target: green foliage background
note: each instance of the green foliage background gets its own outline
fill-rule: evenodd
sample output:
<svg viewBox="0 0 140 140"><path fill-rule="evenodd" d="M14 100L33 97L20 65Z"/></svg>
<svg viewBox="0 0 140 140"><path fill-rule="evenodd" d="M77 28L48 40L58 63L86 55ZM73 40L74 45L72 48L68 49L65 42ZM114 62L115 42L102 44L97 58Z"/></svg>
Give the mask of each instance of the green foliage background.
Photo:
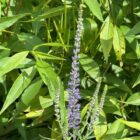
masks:
<svg viewBox="0 0 140 140"><path fill-rule="evenodd" d="M0 3L0 105L1 109L0 116L0 140L44 140L47 138L61 140L61 132L56 122L56 118L54 112L54 101L56 92L61 91L61 96L60 104L61 112L61 116L64 120L67 106L67 85L71 64L71 59L76 27L77 13L80 1L76 0L1 0ZM103 84L107 84L109 88L106 98L104 107L99 120L95 127L94 132L96 140L140 140L140 90L139 86L140 82L140 33L140 0L84 0L84 27L80 57L80 64L81 84L80 86L82 99L81 116L82 118L87 110L87 104L93 93L99 77L103 75L104 71L109 68L103 78Z"/></svg>

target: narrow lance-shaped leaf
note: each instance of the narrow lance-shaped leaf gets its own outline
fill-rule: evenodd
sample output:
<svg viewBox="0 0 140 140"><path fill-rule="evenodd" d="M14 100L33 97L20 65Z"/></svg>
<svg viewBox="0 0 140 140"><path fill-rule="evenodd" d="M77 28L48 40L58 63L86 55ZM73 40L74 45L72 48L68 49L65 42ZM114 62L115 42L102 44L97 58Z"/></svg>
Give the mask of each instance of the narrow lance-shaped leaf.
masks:
<svg viewBox="0 0 140 140"><path fill-rule="evenodd" d="M33 20L40 20L46 18L48 18L60 15L63 13L64 13L64 6L60 6L53 8L49 9L44 13L42 15L38 15L40 16L34 18ZM67 8L70 8L70 6L67 6Z"/></svg>
<svg viewBox="0 0 140 140"><path fill-rule="evenodd" d="M7 59L7 60L0 68L0 77L12 70L16 68L17 66L23 62L28 54L28 52L26 51L24 52L18 53L11 57L12 58Z"/></svg>
<svg viewBox="0 0 140 140"><path fill-rule="evenodd" d="M29 85L35 74L35 70L34 67L30 67L32 68L29 68L23 71L18 77L15 81L10 90L7 96L3 106L0 113L2 113L16 100L22 93L25 88Z"/></svg>
<svg viewBox="0 0 140 140"><path fill-rule="evenodd" d="M90 10L93 14L95 16L101 21L103 21L103 18L102 13L100 7L100 5L97 0L84 0L84 1L88 6Z"/></svg>
<svg viewBox="0 0 140 140"><path fill-rule="evenodd" d="M103 25L100 36L101 47L106 61L108 61L109 54L111 50L113 42L113 26L112 22L109 17L107 17Z"/></svg>
<svg viewBox="0 0 140 140"><path fill-rule="evenodd" d="M126 125L139 131L140 131L140 123L135 121L127 121L122 119L118 119L120 122Z"/></svg>
<svg viewBox="0 0 140 140"><path fill-rule="evenodd" d="M37 61L36 66L39 73L43 81L48 87L50 95L53 100L55 100L56 93L57 94L61 95L60 96L60 103L59 101L60 108L60 112L62 120L62 124L63 123L65 116L65 106L64 95L64 91L62 83L60 79L54 71L52 67L47 63L44 61Z"/></svg>
<svg viewBox="0 0 140 140"><path fill-rule="evenodd" d="M32 54L36 57L41 58L39 59L44 59L57 60L65 60L63 58L52 55L41 52L37 51L32 51Z"/></svg>
<svg viewBox="0 0 140 140"><path fill-rule="evenodd" d="M36 63L36 67L43 81L48 87L51 98L54 99L55 97L55 95L58 89L56 88L58 88L57 85L58 84L57 81L57 76L50 64L49 64L44 61L37 61Z"/></svg>
<svg viewBox="0 0 140 140"><path fill-rule="evenodd" d="M98 64L92 59L87 56L88 55L83 54L79 54L79 60L83 68L90 76L91 77L95 80L97 81L100 75L100 70Z"/></svg>
<svg viewBox="0 0 140 140"><path fill-rule="evenodd" d="M121 30L116 26L114 28L113 45L116 56L118 60L122 60L122 55L125 54L125 41L124 36Z"/></svg>
<svg viewBox="0 0 140 140"><path fill-rule="evenodd" d="M140 106L140 92L136 92L138 93L134 93L127 99L126 104L135 105Z"/></svg>
<svg viewBox="0 0 140 140"><path fill-rule="evenodd" d="M9 27L15 23L20 19L27 15L30 15L26 13L23 14L21 14L10 17L5 17L1 18L0 23L0 31L1 31Z"/></svg>

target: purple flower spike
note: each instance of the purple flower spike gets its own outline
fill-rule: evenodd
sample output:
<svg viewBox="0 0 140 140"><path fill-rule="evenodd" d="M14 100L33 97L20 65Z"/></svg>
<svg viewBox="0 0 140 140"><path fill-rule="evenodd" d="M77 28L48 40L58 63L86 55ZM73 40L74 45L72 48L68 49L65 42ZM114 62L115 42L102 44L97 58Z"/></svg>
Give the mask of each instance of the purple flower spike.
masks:
<svg viewBox="0 0 140 140"><path fill-rule="evenodd" d="M80 9L78 15L77 28L75 38L74 48L73 53L71 69L70 75L70 79L68 83L68 95L69 93L68 102L68 119L69 127L75 129L79 127L80 121L80 104L78 103L80 98L79 86L80 82L79 75L80 77L79 70L78 53L80 52L81 38L83 26L82 20L83 22L82 13L82 6L81 4Z"/></svg>

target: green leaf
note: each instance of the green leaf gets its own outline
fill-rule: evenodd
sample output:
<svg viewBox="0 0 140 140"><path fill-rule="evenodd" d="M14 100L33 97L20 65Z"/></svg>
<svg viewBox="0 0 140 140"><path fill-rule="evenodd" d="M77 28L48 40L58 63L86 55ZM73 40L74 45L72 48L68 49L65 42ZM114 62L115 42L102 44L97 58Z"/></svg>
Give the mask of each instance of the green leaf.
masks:
<svg viewBox="0 0 140 140"><path fill-rule="evenodd" d="M16 119L14 123L16 127L17 128L19 133L24 139L25 140L27 140L26 129L25 121L23 120Z"/></svg>
<svg viewBox="0 0 140 140"><path fill-rule="evenodd" d="M6 48L2 46L0 46L0 59L5 58L3 57L8 57L10 54L10 49Z"/></svg>
<svg viewBox="0 0 140 140"><path fill-rule="evenodd" d="M55 47L59 47L57 48L62 47L67 50L67 47L70 47L66 45L65 44L52 42L53 43L45 43L34 46L33 49L34 51L41 47L51 47L49 46Z"/></svg>
<svg viewBox="0 0 140 140"><path fill-rule="evenodd" d="M114 29L113 44L116 56L118 60L122 60L122 55L125 54L125 41L124 36L121 30L116 26L115 25Z"/></svg>
<svg viewBox="0 0 140 140"><path fill-rule="evenodd" d="M90 46L87 46L91 43L97 38L98 26L94 19L88 18L87 18L83 20L83 27L84 25L83 35L82 42L88 47Z"/></svg>
<svg viewBox="0 0 140 140"><path fill-rule="evenodd" d="M21 99L22 103L26 105L27 107L29 104L35 97L39 92L40 89L42 85L42 80L40 78L36 78L32 83L24 92L21 97Z"/></svg>
<svg viewBox="0 0 140 140"><path fill-rule="evenodd" d="M125 128L125 127L126 126L119 121L118 120L114 121L114 122L110 124L109 130L108 130L104 139L105 140L114 140L118 138L122 138L121 137Z"/></svg>
<svg viewBox="0 0 140 140"><path fill-rule="evenodd" d="M80 115L81 117L80 116L81 120L83 120L83 119L86 114L88 110L89 104L86 104L82 110Z"/></svg>
<svg viewBox="0 0 140 140"><path fill-rule="evenodd" d="M10 17L5 17L1 18L0 23L0 31L1 31L11 26L15 23L20 19L30 14L25 13L23 14L21 14Z"/></svg>
<svg viewBox="0 0 140 140"><path fill-rule="evenodd" d="M43 109L50 107L52 104L53 106L53 100L52 99L47 97L39 96L39 100L40 104Z"/></svg>
<svg viewBox="0 0 140 140"><path fill-rule="evenodd" d="M26 58L25 57L24 61L23 61L18 65L14 68L17 69L21 68L19 69L23 68L21 69L26 68L33 66L35 63L32 59ZM2 66L7 63L9 61L11 61L11 57L5 57L1 59L0 60L0 67L4 67Z"/></svg>
<svg viewBox="0 0 140 140"><path fill-rule="evenodd" d="M63 85L60 79L54 71L52 67L47 63L44 61L37 61L36 66L39 73L43 81L48 87L51 98L55 101L55 97L57 93L60 96L59 103L61 117L62 121L61 119L62 123L61 121L62 124L64 122L66 117L65 118L66 112L65 105L64 94L64 90Z"/></svg>
<svg viewBox="0 0 140 140"><path fill-rule="evenodd" d="M125 103L127 104L139 106L140 104L140 92L136 93L135 93L130 96L129 97Z"/></svg>
<svg viewBox="0 0 140 140"><path fill-rule="evenodd" d="M15 68L21 68L19 69L27 68L31 67L35 65L35 61L33 59L25 58L24 61L23 61Z"/></svg>
<svg viewBox="0 0 140 140"><path fill-rule="evenodd" d="M42 116L44 110L34 110L36 111L31 111L28 113L27 113L24 115L18 118L18 119L22 119L33 118L37 117Z"/></svg>
<svg viewBox="0 0 140 140"><path fill-rule="evenodd" d="M63 84L60 78L58 77L57 76L58 87L57 94L59 94L60 95L59 100L60 113L61 117L61 121L62 125L66 120L67 122L66 116L67 116L66 112L65 101L64 88Z"/></svg>
<svg viewBox="0 0 140 140"><path fill-rule="evenodd" d="M126 138L120 139L114 139L117 140L140 140L140 136L135 136L133 137Z"/></svg>
<svg viewBox="0 0 140 140"><path fill-rule="evenodd" d="M139 131L140 131L140 123L138 122L132 121L128 121L121 119L119 119L117 120L124 124Z"/></svg>
<svg viewBox="0 0 140 140"><path fill-rule="evenodd" d="M25 69L18 77L15 81L10 90L7 96L3 106L0 113L3 113L16 99L21 95L25 88L29 85L35 74L35 70L32 66L31 68Z"/></svg>
<svg viewBox="0 0 140 140"><path fill-rule="evenodd" d="M113 114L120 116L122 116L121 112L120 111L118 100L114 97L110 96L106 96L106 98L104 106L104 110L106 113Z"/></svg>
<svg viewBox="0 0 140 140"><path fill-rule="evenodd" d="M113 26L112 22L109 17L107 17L103 25L100 35L101 48L102 48L104 56L106 61L108 61L109 54L111 50L113 42Z"/></svg>
<svg viewBox="0 0 140 140"><path fill-rule="evenodd" d="M103 21L103 18L102 13L100 7L100 5L97 0L84 0L85 4L86 3L90 10L93 14L95 16L101 21Z"/></svg>
<svg viewBox="0 0 140 140"><path fill-rule="evenodd" d="M64 6L60 6L53 8L49 9L44 13L43 14L38 16L33 19L34 20L39 20L52 17L60 15L63 13L64 13ZM70 8L70 6L67 6L67 8Z"/></svg>
<svg viewBox="0 0 140 140"><path fill-rule="evenodd" d="M125 35L129 36L131 35L135 35L139 33L140 33L140 27L139 29L140 25L140 21L135 24L137 25L133 25L135 26Z"/></svg>
<svg viewBox="0 0 140 140"><path fill-rule="evenodd" d="M52 55L41 52L37 51L32 51L33 55L38 58L43 59L56 60L65 60L63 58Z"/></svg>
<svg viewBox="0 0 140 140"><path fill-rule="evenodd" d="M39 38L39 37L34 35L30 33L22 33L22 32L18 34L17 35L18 40L16 41L10 46L12 49L17 51L17 50L21 51L19 50L26 50L30 51L34 48L33 47L42 43L44 42Z"/></svg>
<svg viewBox="0 0 140 140"><path fill-rule="evenodd" d="M54 120L52 125L51 138L53 140L57 140L55 139L59 140L62 140L62 134L60 133L61 131L57 122Z"/></svg>
<svg viewBox="0 0 140 140"><path fill-rule="evenodd" d="M140 85L140 73L137 77L137 78L133 85L133 88L137 86L139 83Z"/></svg>
<svg viewBox="0 0 140 140"><path fill-rule="evenodd" d="M131 89L122 81L118 78L111 74L106 74L104 78L105 82L106 82L114 86L115 87L127 92L131 93Z"/></svg>
<svg viewBox="0 0 140 140"><path fill-rule="evenodd" d="M26 51L25 52L17 53L13 56L9 58L11 59L7 59L7 60L0 68L0 77L12 70L16 68L19 64L23 62L28 54L28 52Z"/></svg>
<svg viewBox="0 0 140 140"><path fill-rule="evenodd" d="M102 113L100 114L98 123L96 124L94 128L95 128L94 131L94 135L95 133L96 140L101 140L102 137L106 134L107 130L107 126L106 117L104 112L100 112Z"/></svg>
<svg viewBox="0 0 140 140"><path fill-rule="evenodd" d="M79 54L79 60L83 68L90 76L92 78L97 81L100 75L100 70L98 64L92 59L87 56L88 55L83 54Z"/></svg>
<svg viewBox="0 0 140 140"><path fill-rule="evenodd" d="M53 99L55 98L55 94L56 94L58 89L58 85L57 74L56 74L51 66L52 65L50 65L44 61L37 61L36 63L36 67L43 81L48 87L51 98Z"/></svg>

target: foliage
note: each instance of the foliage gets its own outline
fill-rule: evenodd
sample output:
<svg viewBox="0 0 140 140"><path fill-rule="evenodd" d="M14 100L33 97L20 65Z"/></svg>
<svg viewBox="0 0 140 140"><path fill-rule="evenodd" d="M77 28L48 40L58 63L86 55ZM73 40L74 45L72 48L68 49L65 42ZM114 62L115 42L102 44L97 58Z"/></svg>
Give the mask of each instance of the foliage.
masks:
<svg viewBox="0 0 140 140"><path fill-rule="evenodd" d="M80 1L76 0L6 0L1 0L0 3L0 75L0 104L1 108L0 115L0 140L39 140L52 139L61 140L63 133L58 123L56 111L57 93L60 95L59 106L62 125L66 122L67 107L68 101L67 83L70 76L71 60L74 41L74 37L76 32L77 17ZM140 79L140 65L139 61L140 55L140 45L139 41L140 37L140 0L83 0L84 4L83 17L84 30L83 30L81 50L79 55L80 67L80 91L81 97L80 101L81 107L81 118L83 121L88 110L88 105L99 82L100 77L102 77L102 81L99 94L99 98L103 96L104 87L108 86L107 94L105 100L103 110L101 110L99 118L94 126L94 131L89 139L104 140L139 140L140 122L140 93L139 89Z"/></svg>

